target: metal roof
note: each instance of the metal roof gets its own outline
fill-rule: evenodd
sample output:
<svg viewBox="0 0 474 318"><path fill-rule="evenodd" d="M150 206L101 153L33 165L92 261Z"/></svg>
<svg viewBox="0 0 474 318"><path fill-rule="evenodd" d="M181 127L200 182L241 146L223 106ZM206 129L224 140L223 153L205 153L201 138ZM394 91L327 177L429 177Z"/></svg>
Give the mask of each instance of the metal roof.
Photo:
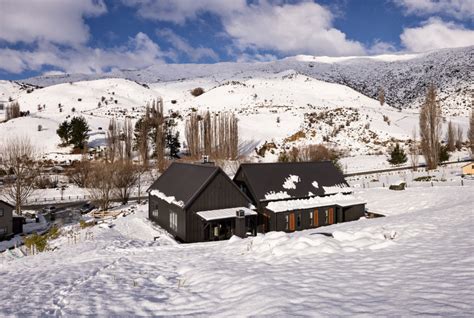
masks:
<svg viewBox="0 0 474 318"><path fill-rule="evenodd" d="M229 218L235 218L236 216L236 212L240 210L244 210L245 216L252 215L257 215L257 212L245 207L236 207L234 208L219 209L215 210L203 211L197 212L197 216L198 215L202 218L207 221L222 219Z"/></svg>
<svg viewBox="0 0 474 318"><path fill-rule="evenodd" d="M148 191L154 190L158 190L166 195L175 197L176 201L182 201L186 207L194 198L208 183L221 169L215 166L206 164L197 164L179 163L175 162L151 185Z"/></svg>
<svg viewBox="0 0 474 318"><path fill-rule="evenodd" d="M247 185L257 201L265 201L277 199L277 198L272 199L270 193L285 193L287 198L304 198L312 196L321 196L326 194L323 187L348 186L343 175L335 166L331 161L321 161L319 162L276 163L245 163L241 165L234 178L235 181L242 181L246 180ZM300 180L294 183L294 187L289 187L285 182L292 176L297 176Z"/></svg>

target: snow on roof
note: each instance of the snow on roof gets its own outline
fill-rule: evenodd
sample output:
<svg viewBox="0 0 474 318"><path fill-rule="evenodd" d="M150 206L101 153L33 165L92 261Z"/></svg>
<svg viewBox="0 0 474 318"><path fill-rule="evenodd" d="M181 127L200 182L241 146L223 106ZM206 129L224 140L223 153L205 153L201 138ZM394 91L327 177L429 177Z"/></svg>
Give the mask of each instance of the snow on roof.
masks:
<svg viewBox="0 0 474 318"><path fill-rule="evenodd" d="M242 207L234 207L236 208L218 209L217 210L201 211L196 213L205 220L208 221L215 220L219 219L232 218L236 217L236 212L240 210L244 210L245 216L251 215L255 215L258 213L248 208Z"/></svg>
<svg viewBox="0 0 474 318"><path fill-rule="evenodd" d="M184 207L184 203L183 201L179 201L173 196L168 196L158 190L152 190L151 189L150 194L159 198L167 202L167 203L176 205L182 208Z"/></svg>
<svg viewBox="0 0 474 318"><path fill-rule="evenodd" d="M286 189L296 189L296 183L298 183L301 181L299 176L295 175L290 175L290 176L286 178L284 183L283 184L283 188Z"/></svg>
<svg viewBox="0 0 474 318"><path fill-rule="evenodd" d="M352 193L352 189L346 185L341 183L334 186L323 186L323 187L325 193L325 195L331 194L344 193Z"/></svg>
<svg viewBox="0 0 474 318"><path fill-rule="evenodd" d="M265 199L267 200L271 200L284 199L291 198L291 196L285 191L280 191L278 192L272 191L269 192L265 194Z"/></svg>
<svg viewBox="0 0 474 318"><path fill-rule="evenodd" d="M321 197L315 197L304 199L289 200L279 201L270 202L266 208L274 212L281 212L295 210L314 208L324 206L333 205L337 205L343 207L361 204L365 204L366 202L357 198L352 195L345 195L341 193L337 193L337 194L329 196Z"/></svg>

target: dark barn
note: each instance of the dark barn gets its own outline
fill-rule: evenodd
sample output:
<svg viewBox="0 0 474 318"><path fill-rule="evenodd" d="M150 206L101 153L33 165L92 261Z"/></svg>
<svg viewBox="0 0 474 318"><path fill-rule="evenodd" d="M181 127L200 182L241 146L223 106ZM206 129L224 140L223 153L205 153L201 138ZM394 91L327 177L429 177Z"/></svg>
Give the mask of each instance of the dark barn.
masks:
<svg viewBox="0 0 474 318"><path fill-rule="evenodd" d="M251 205L250 200L220 168L210 164L197 164L173 163L152 185L148 190L149 196L149 219L155 222L179 240L183 242L200 242L227 239L234 235L245 237L247 233L255 234L257 213L250 209Z"/></svg>
<svg viewBox="0 0 474 318"><path fill-rule="evenodd" d="M258 232L279 231L293 231L314 228L321 226L356 220L363 216L365 212L365 202L356 199L351 195L351 191L341 172L329 161L322 162L280 163L268 163L242 164L234 177L234 181L239 187L252 201L258 212Z"/></svg>

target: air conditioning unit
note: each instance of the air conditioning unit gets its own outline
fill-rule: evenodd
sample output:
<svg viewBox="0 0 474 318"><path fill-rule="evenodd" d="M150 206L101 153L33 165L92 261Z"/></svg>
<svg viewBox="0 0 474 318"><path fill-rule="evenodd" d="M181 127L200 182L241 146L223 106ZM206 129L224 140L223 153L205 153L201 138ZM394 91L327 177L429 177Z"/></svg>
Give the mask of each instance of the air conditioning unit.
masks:
<svg viewBox="0 0 474 318"><path fill-rule="evenodd" d="M243 210L237 210L236 213L237 218L244 218L245 216L245 211Z"/></svg>

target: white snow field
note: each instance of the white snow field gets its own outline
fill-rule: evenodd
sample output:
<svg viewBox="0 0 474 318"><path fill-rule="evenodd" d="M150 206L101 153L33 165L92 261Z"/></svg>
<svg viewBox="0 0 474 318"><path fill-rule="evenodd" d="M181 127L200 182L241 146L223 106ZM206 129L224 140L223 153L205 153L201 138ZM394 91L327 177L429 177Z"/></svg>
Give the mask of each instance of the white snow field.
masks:
<svg viewBox="0 0 474 318"><path fill-rule="evenodd" d="M0 307L0 316L175 316L185 315L227 317L262 316L432 316L471 317L474 310L474 222L472 194L474 189L473 185L412 188L398 192L380 188L357 190L354 195L367 201L369 209L389 215L383 218L367 219L289 234L276 232L245 239L233 238L229 241L183 245L175 243L158 228L146 221L146 205L140 206L137 213L112 221L112 228L98 226L80 232L79 242L71 245L64 236L52 243L58 250L20 258L11 251L0 255L0 297L5 300ZM92 239L85 240L87 230L94 234ZM328 237L319 233L332 233L334 237ZM154 242L155 235L161 238Z"/></svg>

